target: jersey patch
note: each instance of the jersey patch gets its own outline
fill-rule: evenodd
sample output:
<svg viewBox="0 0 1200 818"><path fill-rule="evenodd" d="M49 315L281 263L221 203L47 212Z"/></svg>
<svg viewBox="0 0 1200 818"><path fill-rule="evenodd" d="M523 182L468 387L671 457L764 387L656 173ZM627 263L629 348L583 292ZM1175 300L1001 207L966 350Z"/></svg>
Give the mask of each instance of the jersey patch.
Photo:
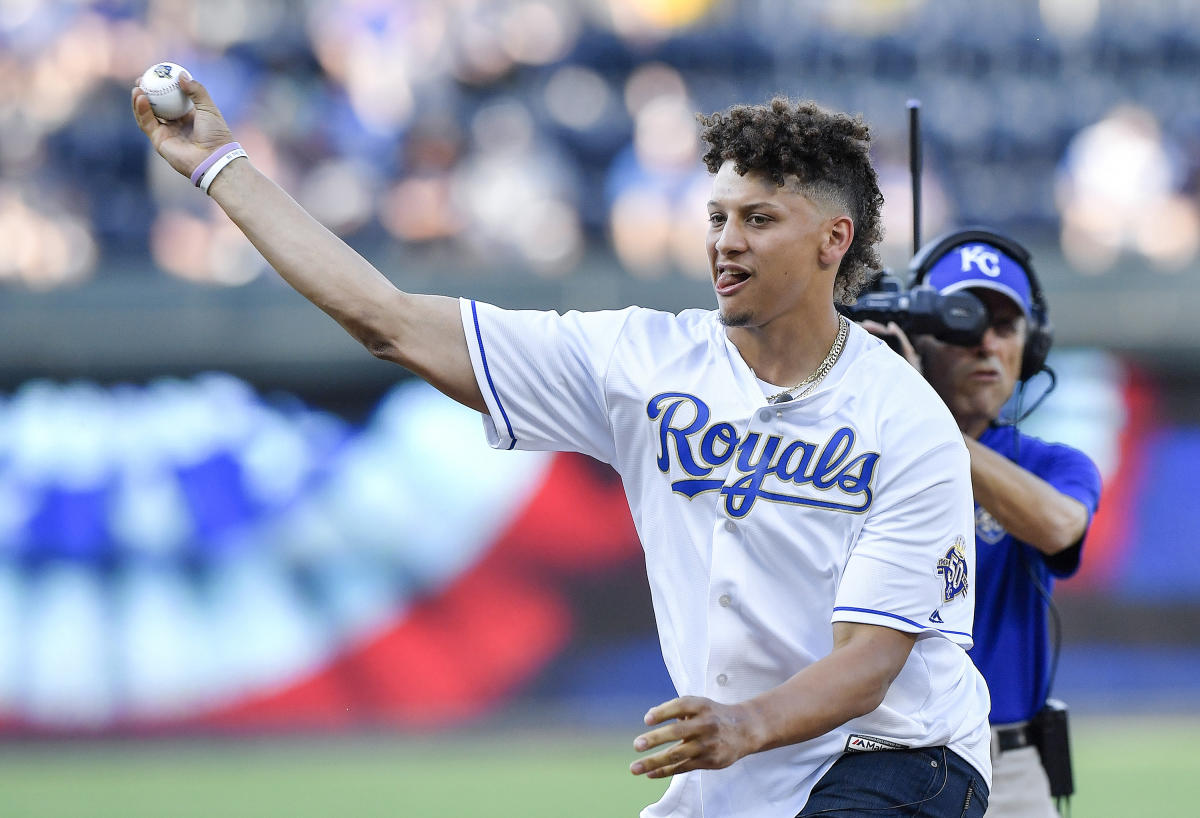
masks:
<svg viewBox="0 0 1200 818"><path fill-rule="evenodd" d="M903 744L877 737L858 734L852 734L848 736L845 748L845 752L865 752L908 749L909 745Z"/></svg>
<svg viewBox="0 0 1200 818"><path fill-rule="evenodd" d="M978 538L992 545L996 544L1007 535L1007 531L999 524L991 514L981 507L977 506L975 512L976 533Z"/></svg>
<svg viewBox="0 0 1200 818"><path fill-rule="evenodd" d="M943 580L943 601L949 603L958 596L965 596L969 587L968 566L965 551L965 542L962 536L958 536L942 558L937 561L937 573L941 575Z"/></svg>

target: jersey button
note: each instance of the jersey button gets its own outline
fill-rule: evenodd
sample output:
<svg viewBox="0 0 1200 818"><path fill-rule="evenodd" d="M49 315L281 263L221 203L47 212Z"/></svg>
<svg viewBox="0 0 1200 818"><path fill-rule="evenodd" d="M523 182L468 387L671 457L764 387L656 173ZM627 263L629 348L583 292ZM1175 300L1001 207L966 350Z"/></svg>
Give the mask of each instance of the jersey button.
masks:
<svg viewBox="0 0 1200 818"><path fill-rule="evenodd" d="M724 525L725 531L733 533L736 529L736 525L732 520L727 520Z"/></svg>
<svg viewBox="0 0 1200 818"><path fill-rule="evenodd" d="M728 678L726 674L722 673L716 677L716 681L719 686L725 686L728 682Z"/></svg>
<svg viewBox="0 0 1200 818"><path fill-rule="evenodd" d="M768 409L762 409L759 413L759 417L762 422L768 422L771 418L771 411Z"/></svg>
<svg viewBox="0 0 1200 818"><path fill-rule="evenodd" d="M719 605L722 607L730 607L732 600L730 594L722 594L718 599Z"/></svg>

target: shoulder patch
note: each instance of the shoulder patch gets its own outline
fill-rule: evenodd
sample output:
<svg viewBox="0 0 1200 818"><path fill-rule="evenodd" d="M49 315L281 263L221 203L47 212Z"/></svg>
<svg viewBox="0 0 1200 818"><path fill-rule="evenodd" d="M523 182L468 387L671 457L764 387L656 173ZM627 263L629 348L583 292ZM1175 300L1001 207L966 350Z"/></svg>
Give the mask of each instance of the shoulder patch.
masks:
<svg viewBox="0 0 1200 818"><path fill-rule="evenodd" d="M944 556L938 559L936 570L943 580L943 601L949 603L959 596L965 596L969 587L968 567L965 551L965 539L960 535L946 552Z"/></svg>

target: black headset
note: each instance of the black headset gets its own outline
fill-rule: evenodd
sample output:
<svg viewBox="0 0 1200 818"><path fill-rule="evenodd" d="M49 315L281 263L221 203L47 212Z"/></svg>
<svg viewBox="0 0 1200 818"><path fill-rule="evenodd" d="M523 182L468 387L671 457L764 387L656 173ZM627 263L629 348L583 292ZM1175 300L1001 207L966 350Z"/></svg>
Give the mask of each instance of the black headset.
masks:
<svg viewBox="0 0 1200 818"><path fill-rule="evenodd" d="M912 259L909 266L911 287L923 283L933 265L954 248L971 243L985 243L997 248L1016 261L1025 273L1030 286L1032 306L1028 329L1025 340L1019 381L1027 381L1046 368L1046 360L1053 342L1053 327L1042 289L1032 266L1030 252L1016 241L981 226L972 226L944 234L924 245Z"/></svg>

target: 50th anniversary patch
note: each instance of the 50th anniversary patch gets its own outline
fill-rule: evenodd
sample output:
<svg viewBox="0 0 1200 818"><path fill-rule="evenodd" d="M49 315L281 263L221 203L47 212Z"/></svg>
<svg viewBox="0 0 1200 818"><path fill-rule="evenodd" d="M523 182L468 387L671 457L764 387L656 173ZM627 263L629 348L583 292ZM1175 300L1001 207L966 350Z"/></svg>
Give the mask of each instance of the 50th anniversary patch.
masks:
<svg viewBox="0 0 1200 818"><path fill-rule="evenodd" d="M943 601L948 603L960 595L965 596L969 586L968 567L965 551L965 539L960 535L955 540L953 544L946 552L944 556L938 559L936 570L943 578Z"/></svg>

